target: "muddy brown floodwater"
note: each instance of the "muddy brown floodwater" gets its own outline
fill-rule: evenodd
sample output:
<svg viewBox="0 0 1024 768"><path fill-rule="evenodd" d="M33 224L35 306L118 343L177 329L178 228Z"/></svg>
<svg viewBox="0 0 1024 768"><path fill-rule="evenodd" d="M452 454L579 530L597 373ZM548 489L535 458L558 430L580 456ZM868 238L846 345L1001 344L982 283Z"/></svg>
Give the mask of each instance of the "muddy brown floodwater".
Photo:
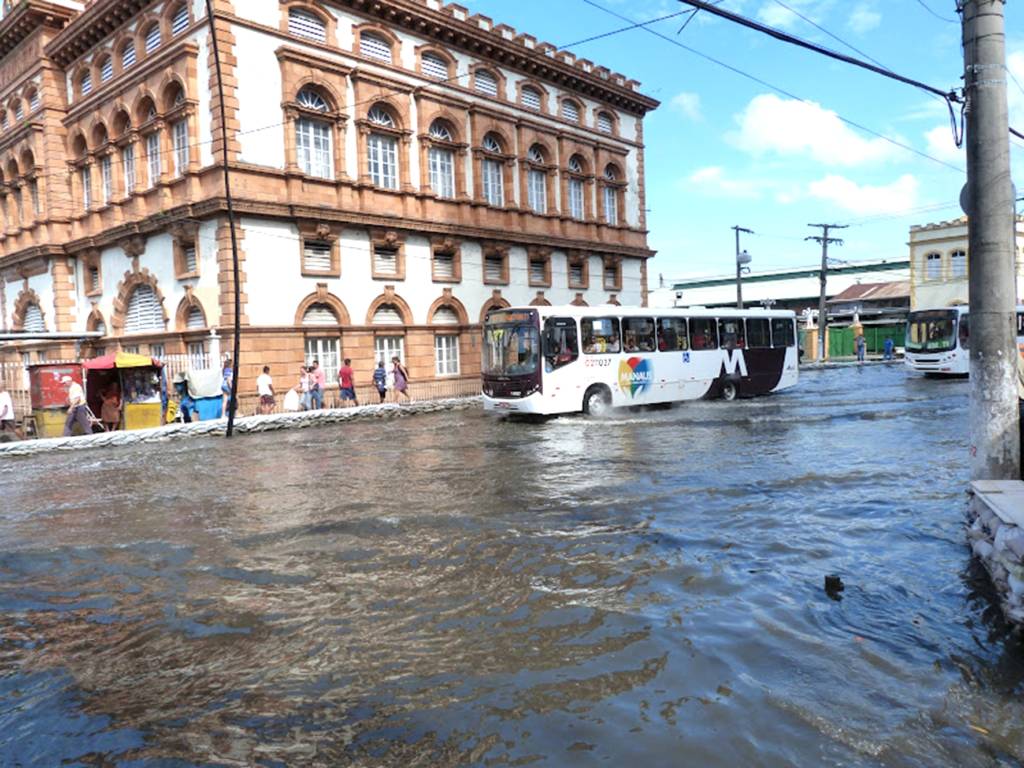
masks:
<svg viewBox="0 0 1024 768"><path fill-rule="evenodd" d="M4 766L608 765L619 766L1011 766L1024 759L1024 652L999 621L964 542L967 383L924 380L894 366L809 372L792 393L736 403L702 402L597 421L572 416L534 425L497 421L476 410L279 433L7 460L0 465L0 760ZM846 588L835 601L822 589L825 574L840 574Z"/></svg>

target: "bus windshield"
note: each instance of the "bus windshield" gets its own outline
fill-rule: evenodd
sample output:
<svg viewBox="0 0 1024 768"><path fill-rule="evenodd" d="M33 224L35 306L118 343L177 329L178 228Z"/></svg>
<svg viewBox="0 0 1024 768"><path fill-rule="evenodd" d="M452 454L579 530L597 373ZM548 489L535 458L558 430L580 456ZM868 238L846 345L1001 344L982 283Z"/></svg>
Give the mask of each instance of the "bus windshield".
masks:
<svg viewBox="0 0 1024 768"><path fill-rule="evenodd" d="M943 352L953 350L956 345L957 324L956 320L957 314L955 310L933 310L911 313L908 318L906 349L910 351L923 352Z"/></svg>
<svg viewBox="0 0 1024 768"><path fill-rule="evenodd" d="M541 350L537 316L533 311L501 311L492 313L487 319L484 330L483 374L490 376L521 376L534 374L538 370Z"/></svg>

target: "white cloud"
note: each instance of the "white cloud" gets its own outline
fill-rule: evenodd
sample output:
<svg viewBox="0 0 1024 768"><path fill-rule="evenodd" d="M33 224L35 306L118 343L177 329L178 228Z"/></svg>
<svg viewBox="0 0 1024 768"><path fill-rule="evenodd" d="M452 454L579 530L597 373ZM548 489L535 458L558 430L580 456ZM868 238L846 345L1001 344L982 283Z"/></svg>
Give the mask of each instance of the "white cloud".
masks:
<svg viewBox="0 0 1024 768"><path fill-rule="evenodd" d="M709 166L698 170L691 174L688 180L692 185L701 189L702 191L720 196L734 198L759 199L762 193L763 183L750 180L739 180L727 178L723 169L719 166Z"/></svg>
<svg viewBox="0 0 1024 768"><path fill-rule="evenodd" d="M832 3L828 1L816 0L789 0L786 4L788 8L771 1L765 3L759 8L757 16L760 21L770 26L782 29L793 29L802 22L801 15L811 19L816 23L820 23L824 14Z"/></svg>
<svg viewBox="0 0 1024 768"><path fill-rule="evenodd" d="M883 213L897 213L910 210L916 206L918 191L918 181L913 175L906 174L890 184L881 186L861 185L845 177L833 174L811 183L808 189L811 196L830 202L846 211L859 215L871 215Z"/></svg>
<svg viewBox="0 0 1024 768"><path fill-rule="evenodd" d="M740 130L729 135L729 140L740 149L755 155L771 153L787 156L804 156L828 165L853 166L897 157L897 147L881 138L865 139L842 122L837 114L815 103L781 98L773 94L762 94L754 98L737 118Z"/></svg>
<svg viewBox="0 0 1024 768"><path fill-rule="evenodd" d="M701 107L701 102L699 94L690 92L682 92L671 99L671 106L680 111L689 119L696 122L702 120Z"/></svg>
<svg viewBox="0 0 1024 768"><path fill-rule="evenodd" d="M954 142L950 125L946 124L934 128L925 133L925 137L927 144L927 153L932 156L953 163L965 163L964 149L957 148Z"/></svg>
<svg viewBox="0 0 1024 768"><path fill-rule="evenodd" d="M859 3L852 12L847 22L847 26L853 31L858 34L863 34L876 28L881 24L882 17L881 14L875 11L866 3Z"/></svg>

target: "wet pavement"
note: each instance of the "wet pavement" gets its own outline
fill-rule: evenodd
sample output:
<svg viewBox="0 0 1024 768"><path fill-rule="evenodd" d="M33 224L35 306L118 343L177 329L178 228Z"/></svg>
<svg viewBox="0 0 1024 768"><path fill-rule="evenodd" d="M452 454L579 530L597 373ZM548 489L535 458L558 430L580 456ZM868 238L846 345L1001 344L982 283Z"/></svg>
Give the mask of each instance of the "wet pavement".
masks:
<svg viewBox="0 0 1024 768"><path fill-rule="evenodd" d="M224 439L219 438L2 461L0 477L0 764L5 766L378 765L1012 766L1024 759L1024 650L999 621L964 542L967 383L921 379L900 367L874 366L808 372L795 392L735 403L698 402L667 410L627 412L605 422L572 417L527 424L499 421L473 410ZM825 574L840 574L846 589L831 599L822 589Z"/></svg>

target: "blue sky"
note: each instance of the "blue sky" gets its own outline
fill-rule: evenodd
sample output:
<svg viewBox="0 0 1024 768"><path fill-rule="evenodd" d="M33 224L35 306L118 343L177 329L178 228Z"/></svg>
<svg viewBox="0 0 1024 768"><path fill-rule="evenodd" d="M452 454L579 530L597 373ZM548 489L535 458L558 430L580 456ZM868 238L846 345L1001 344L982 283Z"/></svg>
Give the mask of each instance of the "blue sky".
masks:
<svg viewBox="0 0 1024 768"><path fill-rule="evenodd" d="M727 274L734 269L734 224L754 230L741 244L753 257L753 271L812 264L820 257L817 244L804 241L808 222L850 223L835 254L841 259L906 258L909 226L959 217L958 197L965 180L963 152L953 146L946 103L917 89L824 58L702 13L677 36L685 16L659 22L650 28L806 101L795 100L639 29L576 46L569 50L642 82L642 91L663 103L645 122L648 221L651 247L659 252L650 269L652 288L660 273L669 278L695 274ZM944 90L959 86L963 65L954 0L725 0L722 6L848 54L858 55L785 8L784 4L888 68ZM559 46L628 25L586 0L462 0L467 7ZM675 0L591 0L599 6L640 22L683 9ZM1024 11L1018 3L1006 4L1009 68L1024 87ZM1024 131L1024 88L1009 82L1011 125ZM1018 188L1024 191L1024 144L1010 146ZM924 158L841 121L850 120L935 158Z"/></svg>

